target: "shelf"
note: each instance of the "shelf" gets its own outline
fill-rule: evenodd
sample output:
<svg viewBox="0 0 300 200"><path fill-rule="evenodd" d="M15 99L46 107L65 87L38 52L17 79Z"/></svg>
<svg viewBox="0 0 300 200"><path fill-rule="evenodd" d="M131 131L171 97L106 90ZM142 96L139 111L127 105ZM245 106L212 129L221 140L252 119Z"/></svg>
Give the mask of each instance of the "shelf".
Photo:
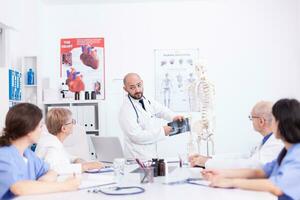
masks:
<svg viewBox="0 0 300 200"><path fill-rule="evenodd" d="M97 129L95 130L89 130L85 132L99 132L99 130Z"/></svg>
<svg viewBox="0 0 300 200"><path fill-rule="evenodd" d="M62 100L50 101L44 101L43 103L44 105L55 104L83 104L98 103L101 101L99 100L82 100L66 99L60 99Z"/></svg>
<svg viewBox="0 0 300 200"><path fill-rule="evenodd" d="M24 101L21 100L9 100L9 102L18 102L19 103Z"/></svg>
<svg viewBox="0 0 300 200"><path fill-rule="evenodd" d="M25 103L26 102L38 105L38 88L39 88L37 79L38 75L37 68L37 56L23 56L22 59L22 72L23 78L22 83L22 94L23 92L22 99ZM32 78L33 78L34 81L32 85L27 83L28 77L28 73L29 69L32 69L33 73L34 73Z"/></svg>
<svg viewBox="0 0 300 200"><path fill-rule="evenodd" d="M86 134L89 135L99 136L99 132L87 131L86 130Z"/></svg>

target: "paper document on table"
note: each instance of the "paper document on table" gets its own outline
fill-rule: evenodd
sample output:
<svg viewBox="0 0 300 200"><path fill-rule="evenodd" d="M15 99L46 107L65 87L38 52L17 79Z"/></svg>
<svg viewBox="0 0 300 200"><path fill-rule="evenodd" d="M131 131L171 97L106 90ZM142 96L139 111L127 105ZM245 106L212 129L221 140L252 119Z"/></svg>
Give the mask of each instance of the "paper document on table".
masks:
<svg viewBox="0 0 300 200"><path fill-rule="evenodd" d="M108 185L113 184L115 183L114 178L115 177L107 175L99 174L84 174L83 178L82 179L81 183L79 187L79 189L84 189L92 187Z"/></svg>

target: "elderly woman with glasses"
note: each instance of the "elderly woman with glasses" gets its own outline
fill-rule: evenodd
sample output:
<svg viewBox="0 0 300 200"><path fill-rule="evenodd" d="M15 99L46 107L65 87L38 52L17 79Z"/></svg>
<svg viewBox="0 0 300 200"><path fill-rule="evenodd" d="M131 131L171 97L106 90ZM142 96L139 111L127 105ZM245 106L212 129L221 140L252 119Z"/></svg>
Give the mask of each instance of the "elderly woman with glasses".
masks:
<svg viewBox="0 0 300 200"><path fill-rule="evenodd" d="M50 168L54 170L59 174L79 173L91 170L103 168L103 164L99 162L86 162L81 159L71 155L66 151L63 145L63 141L71 134L73 130L73 126L77 122L72 118L72 114L70 110L63 108L52 108L47 114L46 121L46 125L48 130L50 134L44 134L38 142L36 150L37 155L50 165Z"/></svg>

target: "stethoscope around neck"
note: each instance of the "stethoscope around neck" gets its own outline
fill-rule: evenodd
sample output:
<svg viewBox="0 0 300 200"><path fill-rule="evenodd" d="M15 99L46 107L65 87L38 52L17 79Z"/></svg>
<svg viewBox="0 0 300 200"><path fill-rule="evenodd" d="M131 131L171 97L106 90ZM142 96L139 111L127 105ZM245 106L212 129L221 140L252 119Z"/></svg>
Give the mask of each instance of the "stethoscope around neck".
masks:
<svg viewBox="0 0 300 200"><path fill-rule="evenodd" d="M136 114L137 122L139 125L139 115L135 106L129 94L128 95L128 99L129 99L132 106ZM148 103L151 104L151 103L148 99ZM143 95L142 98L146 99Z"/></svg>

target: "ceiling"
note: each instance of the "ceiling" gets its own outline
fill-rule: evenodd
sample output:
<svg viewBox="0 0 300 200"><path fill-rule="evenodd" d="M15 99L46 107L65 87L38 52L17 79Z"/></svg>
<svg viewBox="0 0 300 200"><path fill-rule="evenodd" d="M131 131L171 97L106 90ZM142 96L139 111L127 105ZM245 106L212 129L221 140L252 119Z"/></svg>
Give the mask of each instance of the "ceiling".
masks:
<svg viewBox="0 0 300 200"><path fill-rule="evenodd" d="M51 5L56 5L73 4L93 4L110 3L139 3L156 2L176 2L193 1L210 1L208 0L41 0L43 3Z"/></svg>

